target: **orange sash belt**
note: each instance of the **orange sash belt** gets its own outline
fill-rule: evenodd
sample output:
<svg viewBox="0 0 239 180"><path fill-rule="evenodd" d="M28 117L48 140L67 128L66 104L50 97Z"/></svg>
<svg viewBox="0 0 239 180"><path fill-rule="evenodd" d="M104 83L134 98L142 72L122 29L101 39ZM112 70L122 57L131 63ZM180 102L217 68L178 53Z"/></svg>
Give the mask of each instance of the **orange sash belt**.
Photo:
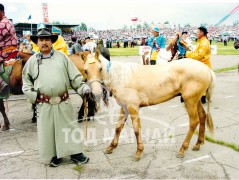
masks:
<svg viewBox="0 0 239 180"><path fill-rule="evenodd" d="M10 46L3 49L0 49L0 51L5 52L12 51L17 49L17 46Z"/></svg>

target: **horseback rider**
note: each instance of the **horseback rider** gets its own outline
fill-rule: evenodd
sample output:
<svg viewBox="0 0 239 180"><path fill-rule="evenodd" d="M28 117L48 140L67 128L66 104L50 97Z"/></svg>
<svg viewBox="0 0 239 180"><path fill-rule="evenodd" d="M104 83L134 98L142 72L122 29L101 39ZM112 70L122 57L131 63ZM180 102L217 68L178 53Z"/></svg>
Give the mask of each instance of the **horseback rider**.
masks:
<svg viewBox="0 0 239 180"><path fill-rule="evenodd" d="M39 47L38 50L38 51L35 49L35 51L33 50L33 44L34 44L36 44L32 42L30 38L30 36L33 34L29 31L25 31L24 30L23 35L25 39L24 38L23 42L25 45L26 46L22 49L19 50L27 53L35 54L33 53L38 52L39 51ZM34 46L35 47L37 45Z"/></svg>
<svg viewBox="0 0 239 180"><path fill-rule="evenodd" d="M165 48L165 39L162 35L158 34L160 33L160 31L158 27L154 27L152 31L153 36L149 38L148 43L148 47L149 45L152 49L150 64L153 65L157 64L156 63L157 55L161 48Z"/></svg>
<svg viewBox="0 0 239 180"><path fill-rule="evenodd" d="M188 32L184 31L183 30L181 38L178 39L177 44L179 52L178 59L180 59L184 58L184 56L186 52L186 50L190 50L188 46L190 45L187 43Z"/></svg>
<svg viewBox="0 0 239 180"><path fill-rule="evenodd" d="M3 71L3 62L7 60L12 52L17 49L17 38L16 34L15 29L12 23L5 15L4 7L1 3L0 6L0 73L4 72ZM5 82L1 76L0 77L0 93L4 96L5 96L9 89L9 85Z"/></svg>
<svg viewBox="0 0 239 180"><path fill-rule="evenodd" d="M39 52L39 48L38 47L30 38L30 36L33 34L29 31L26 31L25 34L26 40L27 38L28 43L30 46L31 47L30 52L31 53L33 54Z"/></svg>
<svg viewBox="0 0 239 180"><path fill-rule="evenodd" d="M66 41L64 39L61 35L61 30L53 26L52 29L52 34L54 35L58 35L58 37L57 41L53 44L53 48L56 50L59 50L63 52L67 55L69 55L69 54Z"/></svg>

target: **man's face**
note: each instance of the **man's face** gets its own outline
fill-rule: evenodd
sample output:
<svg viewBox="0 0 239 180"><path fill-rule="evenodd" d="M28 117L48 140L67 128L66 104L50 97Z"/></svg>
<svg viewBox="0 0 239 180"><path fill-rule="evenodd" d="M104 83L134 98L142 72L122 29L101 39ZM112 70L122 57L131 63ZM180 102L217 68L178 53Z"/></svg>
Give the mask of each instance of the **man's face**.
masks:
<svg viewBox="0 0 239 180"><path fill-rule="evenodd" d="M197 32L197 38L200 39L204 36L204 32L198 29Z"/></svg>
<svg viewBox="0 0 239 180"><path fill-rule="evenodd" d="M90 39L86 39L85 41L86 43L90 42Z"/></svg>
<svg viewBox="0 0 239 180"><path fill-rule="evenodd" d="M152 33L154 37L156 37L160 34L159 33L153 30L152 29Z"/></svg>
<svg viewBox="0 0 239 180"><path fill-rule="evenodd" d="M187 39L188 35L189 34L184 33L182 36L182 39Z"/></svg>
<svg viewBox="0 0 239 180"><path fill-rule="evenodd" d="M28 41L32 41L30 39L30 35L27 35L26 38Z"/></svg>
<svg viewBox="0 0 239 180"><path fill-rule="evenodd" d="M52 46L52 42L50 37L40 37L39 39L38 37L37 45L42 53L49 53L51 50Z"/></svg>

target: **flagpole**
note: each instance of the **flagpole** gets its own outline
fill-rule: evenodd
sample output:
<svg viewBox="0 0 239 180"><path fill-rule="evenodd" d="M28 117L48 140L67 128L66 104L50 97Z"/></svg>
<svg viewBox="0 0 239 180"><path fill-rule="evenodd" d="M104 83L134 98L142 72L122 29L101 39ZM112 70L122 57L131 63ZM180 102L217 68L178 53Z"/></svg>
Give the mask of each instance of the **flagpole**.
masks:
<svg viewBox="0 0 239 180"><path fill-rule="evenodd" d="M31 26L30 32L31 30L31 34L33 34L32 29L32 19L31 14L28 18L28 22L29 20L31 25L30 28Z"/></svg>
<svg viewBox="0 0 239 180"><path fill-rule="evenodd" d="M31 34L33 34L32 29L32 21L31 24Z"/></svg>

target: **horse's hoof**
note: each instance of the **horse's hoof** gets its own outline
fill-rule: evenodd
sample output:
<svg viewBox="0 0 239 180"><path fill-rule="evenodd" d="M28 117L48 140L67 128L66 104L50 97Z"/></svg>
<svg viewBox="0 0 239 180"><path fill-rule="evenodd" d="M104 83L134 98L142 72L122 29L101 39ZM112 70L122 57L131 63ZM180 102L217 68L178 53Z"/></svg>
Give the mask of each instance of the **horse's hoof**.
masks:
<svg viewBox="0 0 239 180"><path fill-rule="evenodd" d="M198 151L200 148L200 146L201 145L197 144L191 149L194 151Z"/></svg>
<svg viewBox="0 0 239 180"><path fill-rule="evenodd" d="M8 125L3 125L1 130L4 131L6 131L10 129L10 126Z"/></svg>
<svg viewBox="0 0 239 180"><path fill-rule="evenodd" d="M142 157L136 154L135 156L134 154L134 159L132 160L136 161L139 161L141 158Z"/></svg>
<svg viewBox="0 0 239 180"><path fill-rule="evenodd" d="M184 157L184 153L180 153L180 152L175 156L178 158L183 158Z"/></svg>
<svg viewBox="0 0 239 180"><path fill-rule="evenodd" d="M113 149L111 146L109 147L105 150L106 155L107 154L111 154L112 153L114 148Z"/></svg>

